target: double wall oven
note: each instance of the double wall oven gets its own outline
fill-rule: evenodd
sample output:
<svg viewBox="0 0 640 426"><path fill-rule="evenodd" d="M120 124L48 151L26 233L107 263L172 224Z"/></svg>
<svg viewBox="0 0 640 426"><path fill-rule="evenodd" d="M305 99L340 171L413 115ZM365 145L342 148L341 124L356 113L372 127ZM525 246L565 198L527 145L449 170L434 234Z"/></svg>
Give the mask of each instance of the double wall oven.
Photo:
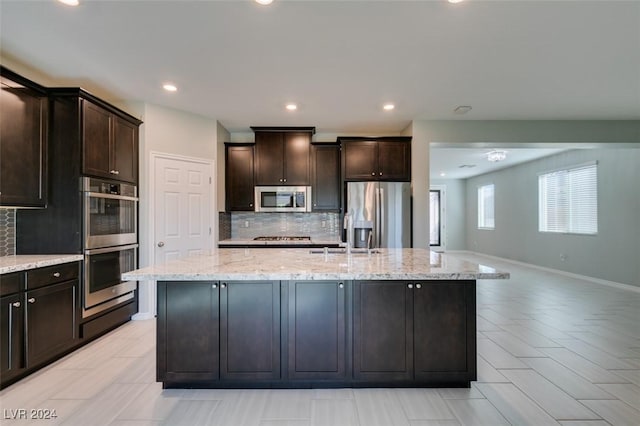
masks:
<svg viewBox="0 0 640 426"><path fill-rule="evenodd" d="M138 206L137 187L126 183L117 183L83 176L82 181L84 221L84 258L83 317L88 317L133 298L136 287L136 281L122 281L121 274L137 268L138 249L137 228Z"/></svg>

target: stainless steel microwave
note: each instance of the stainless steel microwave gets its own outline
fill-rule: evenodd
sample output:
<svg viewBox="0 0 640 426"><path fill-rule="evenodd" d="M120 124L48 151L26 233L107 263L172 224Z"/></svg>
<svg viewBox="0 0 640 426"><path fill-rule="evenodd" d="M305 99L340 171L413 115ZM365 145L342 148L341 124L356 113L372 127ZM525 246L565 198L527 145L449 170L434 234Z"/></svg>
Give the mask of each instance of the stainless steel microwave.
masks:
<svg viewBox="0 0 640 426"><path fill-rule="evenodd" d="M255 212L311 212L311 186L255 186Z"/></svg>

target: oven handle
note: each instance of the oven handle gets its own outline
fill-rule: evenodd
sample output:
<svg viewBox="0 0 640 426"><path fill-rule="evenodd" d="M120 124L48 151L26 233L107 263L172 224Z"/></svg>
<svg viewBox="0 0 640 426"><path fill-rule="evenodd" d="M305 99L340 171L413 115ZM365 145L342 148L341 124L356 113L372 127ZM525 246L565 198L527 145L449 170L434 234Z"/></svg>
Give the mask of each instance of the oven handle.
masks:
<svg viewBox="0 0 640 426"><path fill-rule="evenodd" d="M132 244L130 245L118 246L105 248L95 249L85 250L85 254L87 255L91 255L107 253L111 252L120 251L137 248L140 246L137 244Z"/></svg>
<svg viewBox="0 0 640 426"><path fill-rule="evenodd" d="M85 192L86 196L92 198L99 198L114 199L118 200L139 201L139 197L132 197L119 195L102 193L90 192Z"/></svg>

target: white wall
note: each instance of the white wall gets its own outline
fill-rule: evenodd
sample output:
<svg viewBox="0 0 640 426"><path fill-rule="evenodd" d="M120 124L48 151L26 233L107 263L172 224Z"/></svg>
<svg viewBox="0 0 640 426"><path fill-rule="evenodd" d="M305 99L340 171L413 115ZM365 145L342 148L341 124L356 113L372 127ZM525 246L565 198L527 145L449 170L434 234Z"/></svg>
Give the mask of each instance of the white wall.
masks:
<svg viewBox="0 0 640 426"><path fill-rule="evenodd" d="M140 179L139 183L140 201L139 247L140 261L140 267L148 266L151 262L153 238L152 232L149 228L149 223L145 219L154 216L153 208L150 204L150 158L152 152L158 152L208 160L212 161L215 169L217 154L217 144L219 132L218 124L216 120L152 104L144 104L141 118L144 123L141 127L140 138ZM139 313L136 318L147 318L152 316L155 310L155 284L140 281L139 304ZM217 206L212 212L212 226L217 227ZM214 240L212 244L214 247L217 231L212 233ZM216 193L211 196L216 200ZM214 169L213 176L218 175Z"/></svg>
<svg viewBox="0 0 640 426"><path fill-rule="evenodd" d="M624 149L576 149L468 179L466 183L467 221L467 245L470 250L578 274L640 287L640 178L640 144L634 148ZM598 235L575 235L538 232L538 174L548 171L583 164L590 161L598 161ZM477 187L490 183L495 184L495 215L496 225L494 230L477 230Z"/></svg>
<svg viewBox="0 0 640 426"><path fill-rule="evenodd" d="M618 121L614 120L600 121L523 121L517 120L499 121L454 120L448 121L413 121L411 128L402 131L412 135L412 183L414 222L414 247L429 247L428 210L429 170L429 143L586 143L619 143L640 142L640 121Z"/></svg>

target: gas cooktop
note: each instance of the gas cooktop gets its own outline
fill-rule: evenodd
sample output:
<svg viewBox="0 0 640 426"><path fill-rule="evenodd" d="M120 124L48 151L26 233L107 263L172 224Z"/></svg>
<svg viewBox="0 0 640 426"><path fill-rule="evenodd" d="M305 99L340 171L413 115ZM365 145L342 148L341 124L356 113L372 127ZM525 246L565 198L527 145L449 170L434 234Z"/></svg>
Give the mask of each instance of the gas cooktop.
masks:
<svg viewBox="0 0 640 426"><path fill-rule="evenodd" d="M258 236L260 237L256 237L252 240L257 241L310 241L312 237L308 236Z"/></svg>

